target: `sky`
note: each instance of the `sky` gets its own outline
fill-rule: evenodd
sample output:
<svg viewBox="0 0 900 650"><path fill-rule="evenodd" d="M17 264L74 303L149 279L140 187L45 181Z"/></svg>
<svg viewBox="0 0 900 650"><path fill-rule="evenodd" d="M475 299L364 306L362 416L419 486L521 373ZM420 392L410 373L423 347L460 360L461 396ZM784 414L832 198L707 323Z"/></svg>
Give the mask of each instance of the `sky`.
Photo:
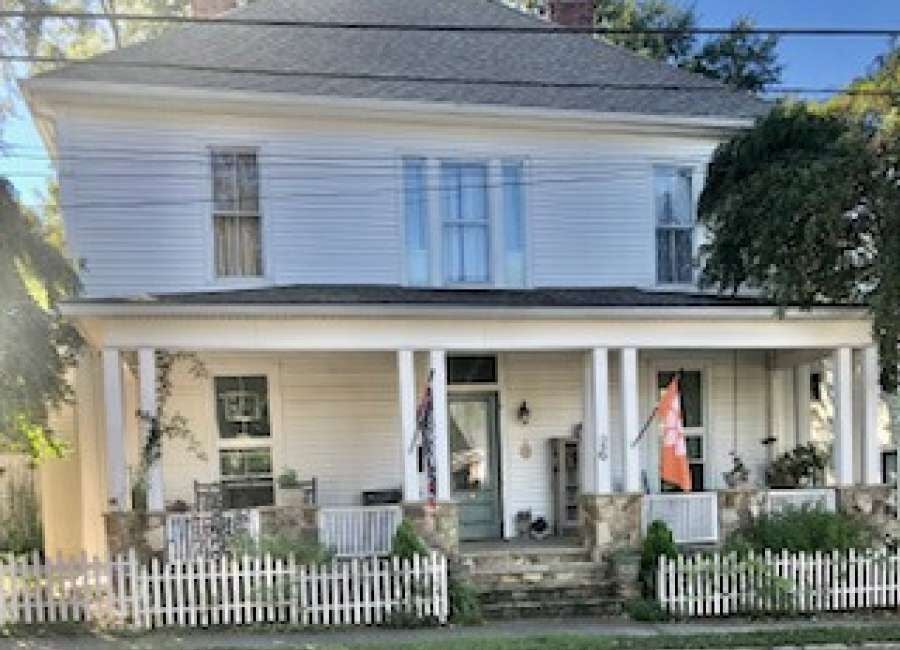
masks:
<svg viewBox="0 0 900 650"><path fill-rule="evenodd" d="M900 29L900 0L726 0L693 0L700 26L717 27L729 25L737 16L745 15L754 19L759 27L823 27ZM782 84L786 86L821 87L841 87L863 73L874 58L887 49L887 39L880 37L803 37L783 37L779 45L779 55L784 67ZM52 172L49 162L40 160L14 161L0 157L0 174L21 172L29 175L12 178L22 200L28 204L36 204L45 180L41 175ZM24 106L16 106L18 115L5 125L3 136L5 142L32 150L42 145Z"/></svg>

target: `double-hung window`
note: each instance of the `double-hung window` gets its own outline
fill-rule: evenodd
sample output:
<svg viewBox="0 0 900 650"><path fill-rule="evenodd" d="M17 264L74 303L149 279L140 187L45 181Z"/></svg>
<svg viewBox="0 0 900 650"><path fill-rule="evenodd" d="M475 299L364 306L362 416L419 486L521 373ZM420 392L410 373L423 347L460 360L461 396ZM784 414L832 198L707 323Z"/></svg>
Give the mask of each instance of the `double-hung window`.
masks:
<svg viewBox="0 0 900 650"><path fill-rule="evenodd" d="M440 189L445 281L449 284L487 283L490 279L490 231L488 185L488 166L483 163L444 161L441 165L441 185Z"/></svg>
<svg viewBox="0 0 900 650"><path fill-rule="evenodd" d="M213 218L215 273L218 278L258 277L262 275L262 250L261 219L259 201L259 177L256 151L246 150L215 150L211 154L213 189Z"/></svg>
<svg viewBox="0 0 900 650"><path fill-rule="evenodd" d="M680 390L681 406L686 447L692 486L692 491L703 491L705 487L705 425L703 383L703 376L701 371L697 370L681 371ZM658 397L661 397L667 387L678 373L671 371L664 371L657 374ZM672 490L671 486L663 484L662 491Z"/></svg>
<svg viewBox="0 0 900 650"><path fill-rule="evenodd" d="M274 492L268 381L266 376L219 376L214 379L216 402L216 411L219 439L219 467L224 503L227 508L242 508L274 504Z"/></svg>
<svg viewBox="0 0 900 650"><path fill-rule="evenodd" d="M428 285L430 270L428 212L428 200L426 186L427 167L425 158L405 158L403 162L404 204L404 225L407 260L407 279L411 285Z"/></svg>
<svg viewBox="0 0 900 650"><path fill-rule="evenodd" d="M659 166L654 169L654 194L655 200L657 279L658 284L689 284L693 282L693 266L695 215L693 192L692 172L691 168Z"/></svg>

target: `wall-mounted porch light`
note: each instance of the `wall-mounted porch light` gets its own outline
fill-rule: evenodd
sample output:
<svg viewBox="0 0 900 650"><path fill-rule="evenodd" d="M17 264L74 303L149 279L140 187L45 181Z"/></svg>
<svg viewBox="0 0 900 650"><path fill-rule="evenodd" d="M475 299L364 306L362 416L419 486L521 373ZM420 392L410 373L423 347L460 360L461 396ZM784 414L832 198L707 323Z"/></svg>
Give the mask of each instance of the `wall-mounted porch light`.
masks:
<svg viewBox="0 0 900 650"><path fill-rule="evenodd" d="M517 412L517 417L519 421L522 425L526 425L530 422L531 412L526 401L523 400Z"/></svg>

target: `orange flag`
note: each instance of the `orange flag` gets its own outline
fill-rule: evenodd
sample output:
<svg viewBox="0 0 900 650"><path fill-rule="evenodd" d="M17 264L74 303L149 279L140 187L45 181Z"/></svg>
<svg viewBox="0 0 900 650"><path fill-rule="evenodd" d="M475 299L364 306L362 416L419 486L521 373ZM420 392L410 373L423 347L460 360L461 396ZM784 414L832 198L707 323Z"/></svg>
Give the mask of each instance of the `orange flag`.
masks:
<svg viewBox="0 0 900 650"><path fill-rule="evenodd" d="M662 432L661 471L661 480L680 487L685 493L691 490L691 481L683 425L679 385L677 375L672 380L666 389L659 404L657 411L660 419Z"/></svg>

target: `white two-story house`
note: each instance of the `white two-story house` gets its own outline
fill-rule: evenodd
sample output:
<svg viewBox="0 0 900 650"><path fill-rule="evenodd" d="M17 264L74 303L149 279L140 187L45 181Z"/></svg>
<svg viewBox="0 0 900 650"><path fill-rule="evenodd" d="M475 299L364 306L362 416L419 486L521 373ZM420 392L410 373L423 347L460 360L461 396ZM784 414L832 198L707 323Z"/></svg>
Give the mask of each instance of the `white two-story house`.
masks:
<svg viewBox="0 0 900 650"><path fill-rule="evenodd" d="M549 25L490 0L260 0L223 16L225 23L173 27L157 39L37 76L24 84L30 107L58 167L68 247L81 275L85 291L63 307L88 342L75 382L78 400L58 424L73 449L66 459L48 464L44 485L47 550L104 550L109 519L136 506L133 489L148 415L160 408L156 351L196 353L206 373L176 363L164 409L185 416L190 437L167 438L147 475L146 506L153 513L194 507L201 486L218 485L227 509L283 506L289 493L277 480L287 470L316 485L309 506L353 512L373 501L399 501L411 512L427 495L416 409L429 378L434 400L435 515L451 520L443 530L462 540L513 538L521 521L545 519L557 534L579 533L598 546L630 525L634 502L670 520L683 541L713 541L719 536L718 496L736 454L750 469L749 486L762 489L767 462L810 437L810 365L828 358L835 368L831 480L837 488L881 483L877 356L867 313L857 308L776 311L756 298L700 293L694 259L705 234L696 225L696 204L714 148L766 111L761 100L581 34L537 33ZM658 472L659 428L638 434L672 375L683 371L682 396L693 487L690 497L665 493ZM628 515L614 522L592 505L620 500ZM503 30L421 29L436 25L516 28Z"/></svg>

